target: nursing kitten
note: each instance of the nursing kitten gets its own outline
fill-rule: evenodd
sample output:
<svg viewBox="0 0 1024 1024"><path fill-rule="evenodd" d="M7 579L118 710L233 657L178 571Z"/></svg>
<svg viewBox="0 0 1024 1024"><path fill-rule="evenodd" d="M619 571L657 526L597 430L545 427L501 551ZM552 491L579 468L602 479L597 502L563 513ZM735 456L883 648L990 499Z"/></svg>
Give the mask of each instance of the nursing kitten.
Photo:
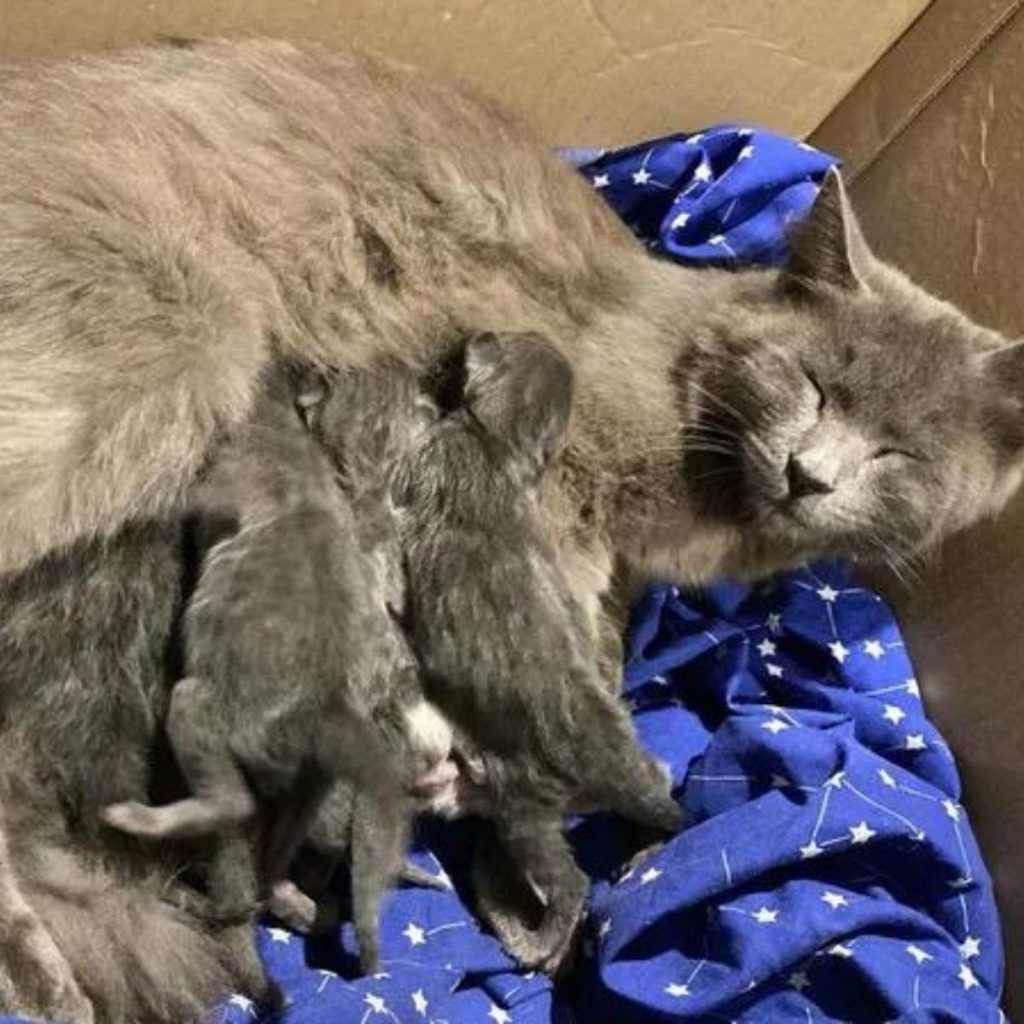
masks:
<svg viewBox="0 0 1024 1024"><path fill-rule="evenodd" d="M406 723L375 716L381 691L400 692L394 676L416 676L416 667L396 639L386 606L389 584L386 561L374 566L360 548L376 525L368 509L359 509L366 527L358 531L353 508L338 486L332 466L301 424L287 374L271 377L252 426L226 441L196 493L195 505L201 524L227 533L205 552L198 583L184 616L185 677L173 687L166 727L175 755L193 796L158 808L135 801L109 806L103 818L118 829L153 840L220 834L222 847L210 868L210 909L216 919L249 918L263 894L262 883L279 877L310 826L330 786L339 778L351 780L381 815L389 814L421 766L410 762L414 744L405 742ZM276 845L267 854L269 879L260 878L257 846L239 830L262 809L291 823L292 836L275 831ZM361 953L368 971L376 966L376 916L359 918L370 939ZM371 543L367 552L376 557L380 545Z"/></svg>
<svg viewBox="0 0 1024 1024"><path fill-rule="evenodd" d="M388 669L380 672L373 696L372 720L391 740L389 747L402 764L408 765L406 790L383 805L345 779L334 783L306 837L305 844L333 861L350 852L353 915L363 968L372 969L378 957L377 923L382 894L397 878L439 888L436 878L405 862L411 821L417 811L452 805L458 771L450 757L452 734L449 724L424 697L418 667L399 624L406 613L406 582L398 516L391 497L392 473L437 413L412 376L386 365L371 371L343 373L330 381L309 373L299 394L308 427L330 459L353 513L359 550L372 567L382 611L390 615ZM299 930L308 930L318 919L308 895L287 882L276 887L269 909ZM320 901L329 895L322 886L312 894Z"/></svg>
<svg viewBox="0 0 1024 1024"><path fill-rule="evenodd" d="M582 610L573 599L539 521L536 497L541 478L563 442L572 404L572 375L568 363L536 335L474 338L467 346L464 404L433 426L401 468L396 489L403 518L410 597L410 631L431 698L472 740L482 761L497 835L519 869L543 895L546 904L542 922L528 942L508 950L529 965L555 970L566 956L581 915L587 879L575 864L564 833L563 816L570 810L611 810L649 827L673 833L682 823L664 772L638 745L626 708L598 675L596 647Z"/></svg>
<svg viewBox="0 0 1024 1024"><path fill-rule="evenodd" d="M81 544L36 562L28 571L0 576L0 798L5 856L0 863L0 890L7 925L0 947L0 1013L82 1024L194 1020L230 991L256 995L263 973L253 971L251 929L201 923L179 909L189 891L179 878L197 851L168 848L149 850L102 827L99 812L110 802L149 797L154 748L167 705L167 673L176 660L174 624L188 585L188 535L180 523L135 523L109 540ZM37 933L32 916L47 930L50 942Z"/></svg>
<svg viewBox="0 0 1024 1024"><path fill-rule="evenodd" d="M169 596L149 584L145 555L103 561L103 536L117 548L143 521L175 518L218 430L248 418L263 369L279 350L344 368L389 355L420 367L442 357L452 332L533 330L550 339L573 365L577 396L566 445L541 485L541 510L571 591L598 635L613 636L604 612L614 564L638 584L658 575L699 583L723 575L755 575L817 555L904 560L1002 506L1018 484L1024 450L1024 348L974 324L875 258L863 243L837 178L829 179L785 269L739 273L689 269L651 259L583 179L494 106L397 65L316 46L249 40L0 65L0 545L0 568L27 571L0 579L0 628L13 628L0 691L18 690L18 710L0 722L0 752L17 736L36 762L55 759L61 770L40 763L45 788L73 826L91 832L92 798L120 776L86 773L98 756L136 750L134 710L159 658L152 650ZM164 944L135 940L139 927L173 926L141 888L113 885L125 913L102 915L103 947L142 962L112 975L148 1013L122 1018L178 1021L224 979L200 976L207 941L197 923L179 923L176 966L195 968L172 983ZM82 979L97 949L70 887L46 911ZM18 859L24 876L35 866L29 831ZM52 742L54 723L68 724L66 749ZM29 902L62 890L59 872ZM135 782L109 799L140 798ZM830 437L845 454L833 461Z"/></svg>

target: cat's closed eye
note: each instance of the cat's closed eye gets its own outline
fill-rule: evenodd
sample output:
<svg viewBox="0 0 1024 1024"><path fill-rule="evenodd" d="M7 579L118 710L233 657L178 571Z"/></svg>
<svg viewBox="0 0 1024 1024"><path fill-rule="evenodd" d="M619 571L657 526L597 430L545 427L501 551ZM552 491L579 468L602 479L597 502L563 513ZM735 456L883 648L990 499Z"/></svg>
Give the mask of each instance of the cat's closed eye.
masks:
<svg viewBox="0 0 1024 1024"><path fill-rule="evenodd" d="M925 457L919 452L903 448L892 446L884 446L877 449L872 455L872 460L877 460L895 457L900 457L916 461L925 461Z"/></svg>

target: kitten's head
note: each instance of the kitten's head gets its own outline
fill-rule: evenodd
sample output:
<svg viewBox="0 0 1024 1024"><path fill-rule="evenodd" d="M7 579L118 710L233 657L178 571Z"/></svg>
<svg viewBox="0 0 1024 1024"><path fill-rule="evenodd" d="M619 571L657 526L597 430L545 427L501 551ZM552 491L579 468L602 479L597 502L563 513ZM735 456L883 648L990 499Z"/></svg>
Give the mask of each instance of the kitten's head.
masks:
<svg viewBox="0 0 1024 1024"><path fill-rule="evenodd" d="M761 542L806 555L833 554L898 561L1002 506L1019 483L1024 465L1024 347L974 324L951 306L931 296L870 254L850 209L838 174L832 173L808 219L794 235L790 261L778 277L775 294L725 323L702 355L680 369L680 385L687 414L685 472L688 485L705 513L752 530Z"/></svg>
<svg viewBox="0 0 1024 1024"><path fill-rule="evenodd" d="M500 335L489 333L474 337L466 346L464 399L465 408L485 434L499 444L501 448L520 469L525 483L533 482L546 468L565 440L573 402L574 376L568 361L542 336L531 334Z"/></svg>
<svg viewBox="0 0 1024 1024"><path fill-rule="evenodd" d="M313 436L318 440L342 475L357 492L370 488L386 487L391 472L418 444L423 434L439 415L436 405L425 392L415 371L397 362L383 361L369 369L348 369L320 379L319 388L309 388L308 398L299 397L306 409L306 422Z"/></svg>

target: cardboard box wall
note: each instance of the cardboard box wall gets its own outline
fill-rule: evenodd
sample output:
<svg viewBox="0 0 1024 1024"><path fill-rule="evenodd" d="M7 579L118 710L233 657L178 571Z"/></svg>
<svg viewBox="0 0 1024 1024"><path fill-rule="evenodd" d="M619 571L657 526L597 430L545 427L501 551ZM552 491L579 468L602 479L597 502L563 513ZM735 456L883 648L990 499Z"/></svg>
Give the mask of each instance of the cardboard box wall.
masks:
<svg viewBox="0 0 1024 1024"><path fill-rule="evenodd" d="M869 240L880 255L890 258L926 287L956 303L985 324L1024 338L1024 2L1020 0L937 0L812 137L812 141L846 157L854 199ZM965 788L964 798L996 883L1007 947L1007 1013L1024 1013L1024 632L1024 495L1019 495L1005 515L951 542L910 591L891 580L883 583L902 623L928 706L958 757Z"/></svg>
<svg viewBox="0 0 1024 1024"><path fill-rule="evenodd" d="M45 54L123 45L162 33L180 35L250 33L305 37L363 45L419 65L460 76L528 114L553 144L618 144L729 119L760 122L801 135L817 124L925 6L928 0L561 0L0 0L0 55Z"/></svg>

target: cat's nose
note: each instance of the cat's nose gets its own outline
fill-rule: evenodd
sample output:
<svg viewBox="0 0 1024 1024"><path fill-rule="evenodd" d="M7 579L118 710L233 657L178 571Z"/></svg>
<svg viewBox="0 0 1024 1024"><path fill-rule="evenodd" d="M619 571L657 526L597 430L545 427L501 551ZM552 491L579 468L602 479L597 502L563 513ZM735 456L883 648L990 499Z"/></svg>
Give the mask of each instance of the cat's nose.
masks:
<svg viewBox="0 0 1024 1024"><path fill-rule="evenodd" d="M819 468L810 465L799 454L791 454L787 462L786 473L790 498L797 499L815 495L822 495L830 493L834 490L834 482L826 478Z"/></svg>

